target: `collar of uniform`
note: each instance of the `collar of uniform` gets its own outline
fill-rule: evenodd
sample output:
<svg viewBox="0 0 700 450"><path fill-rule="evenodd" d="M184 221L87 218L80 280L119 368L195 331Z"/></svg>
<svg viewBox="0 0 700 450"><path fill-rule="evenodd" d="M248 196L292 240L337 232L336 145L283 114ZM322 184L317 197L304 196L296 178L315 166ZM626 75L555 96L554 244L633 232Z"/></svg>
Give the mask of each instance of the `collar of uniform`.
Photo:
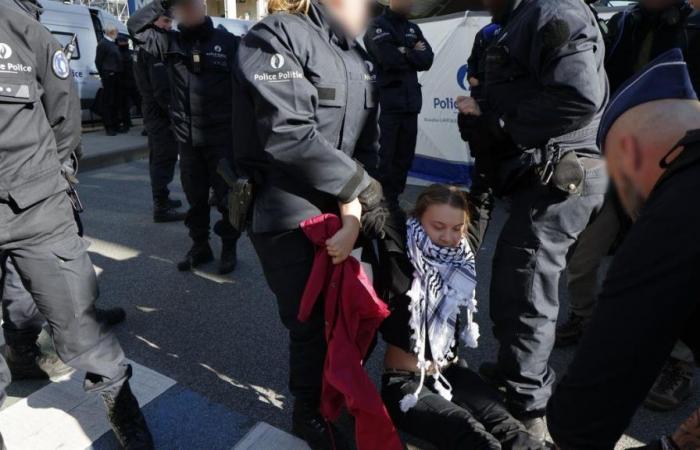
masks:
<svg viewBox="0 0 700 450"><path fill-rule="evenodd" d="M700 159L700 129L689 130L686 134L668 153L660 163L660 166L666 170L657 183L654 189L658 188L660 185L678 171L686 167L697 164ZM669 164L665 161L672 155L676 154L679 150L681 152Z"/></svg>
<svg viewBox="0 0 700 450"><path fill-rule="evenodd" d="M330 40L338 45L343 49L347 50L353 46L355 41L353 38L349 37L341 25L337 23L337 22L327 10L320 0L312 0L310 9L308 14L312 21L322 28L324 30L328 32Z"/></svg>
<svg viewBox="0 0 700 450"><path fill-rule="evenodd" d="M214 28L212 19L208 16L206 16L204 22L198 25L191 27L186 27L178 24L178 29L182 35L185 40L193 40L198 39L205 38L212 34Z"/></svg>

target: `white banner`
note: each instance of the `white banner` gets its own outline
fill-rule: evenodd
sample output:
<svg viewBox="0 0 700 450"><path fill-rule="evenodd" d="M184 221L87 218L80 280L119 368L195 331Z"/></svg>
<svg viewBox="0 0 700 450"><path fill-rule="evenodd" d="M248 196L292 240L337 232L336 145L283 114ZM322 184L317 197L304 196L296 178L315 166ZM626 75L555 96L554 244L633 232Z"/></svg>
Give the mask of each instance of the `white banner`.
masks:
<svg viewBox="0 0 700 450"><path fill-rule="evenodd" d="M419 80L423 87L423 107L420 115L416 157L411 175L424 180L464 184L469 184L471 160L469 156L468 147L461 139L457 124L457 110L454 99L461 95L470 95L467 79L467 58L471 52L475 36L480 29L490 23L490 18L482 15L466 16L422 23L420 27L435 53L435 59L431 70L420 74Z"/></svg>

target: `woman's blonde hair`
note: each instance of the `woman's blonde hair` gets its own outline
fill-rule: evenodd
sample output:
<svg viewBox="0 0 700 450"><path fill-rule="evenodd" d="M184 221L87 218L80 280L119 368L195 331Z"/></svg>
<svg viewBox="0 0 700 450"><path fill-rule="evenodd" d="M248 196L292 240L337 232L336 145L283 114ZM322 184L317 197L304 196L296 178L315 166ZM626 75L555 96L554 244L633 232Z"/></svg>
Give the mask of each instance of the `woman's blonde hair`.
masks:
<svg viewBox="0 0 700 450"><path fill-rule="evenodd" d="M295 14L307 14L309 10L310 6L311 0L268 0L267 11L268 9L268 14L272 14L276 12L285 12Z"/></svg>

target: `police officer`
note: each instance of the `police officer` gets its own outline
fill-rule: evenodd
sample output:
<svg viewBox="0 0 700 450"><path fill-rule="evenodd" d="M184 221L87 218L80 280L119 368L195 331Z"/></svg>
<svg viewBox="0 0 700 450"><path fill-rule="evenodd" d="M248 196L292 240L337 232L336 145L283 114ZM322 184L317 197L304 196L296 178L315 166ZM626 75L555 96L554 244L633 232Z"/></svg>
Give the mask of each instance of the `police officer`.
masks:
<svg viewBox="0 0 700 450"><path fill-rule="evenodd" d="M97 292L97 282L92 264L86 251L87 245L78 235L70 200L66 194L67 184L61 173L61 161L67 148L73 150L80 135L80 120L72 116L71 106L77 102L73 89L69 63L59 44L39 22L27 15L27 10L19 0L0 0L0 41L3 55L0 79L0 135L5 144L0 151L0 269L4 274L6 260L10 258L43 315L48 319L58 355L67 365L86 372L84 385L87 391L100 393L108 409L108 417L119 441L126 448L153 449L152 438L142 414L129 386L131 370L114 335L96 321L94 303ZM0 379L7 380L5 363L0 368L5 373Z"/></svg>
<svg viewBox="0 0 700 450"><path fill-rule="evenodd" d="M491 185L494 181L494 172L498 163L493 156L498 150L491 147L492 141L480 133L473 133L474 127L472 122L478 119L472 115L458 114L458 124L463 140L469 143L470 154L474 160L474 165L472 169L472 182L469 194L470 202L470 223L468 229L470 243L474 252L478 251L482 243L488 227L493 206L493 190ZM486 50L490 44L500 33L501 25L492 22L483 28L476 34L472 50L467 62L467 78L470 88L471 97L481 104L485 102L483 83L485 80ZM457 97L456 102L459 110L466 102L466 97Z"/></svg>
<svg viewBox="0 0 700 450"><path fill-rule="evenodd" d="M170 199L168 185L173 179L178 156L178 146L172 131L169 113L171 105L170 83L167 69L164 63L157 55L153 55L143 48L138 48L137 53L137 59L134 68L135 81L141 94L142 102L142 111L145 127L148 133L149 152L149 168L154 206L153 217L155 222L170 222L183 220L186 216L175 209L181 205L180 201ZM167 31L171 30L172 20L170 11L167 11L154 22L154 26Z"/></svg>
<svg viewBox="0 0 700 450"><path fill-rule="evenodd" d="M489 0L485 3L502 29L487 49L484 88L485 96L484 109L474 98L466 98L460 112L477 118L472 124L477 132L489 136L498 150L498 182L494 188L498 194L510 199L510 216L500 235L494 257L490 298L494 333L500 344L497 365L488 364L483 367L483 374L506 385L509 409L536 435L545 439L544 412L554 379L548 360L554 343L555 325L558 313L558 282L565 265L568 250L602 204L607 185L607 177L595 139L599 121L609 95L603 63L603 39L594 16L585 3L579 0Z"/></svg>
<svg viewBox="0 0 700 450"><path fill-rule="evenodd" d="M548 409L548 425L553 438L560 449L612 449L621 437L678 340L685 342L694 352L696 361L700 361L700 285L697 280L700 245L697 238L700 216L697 194L700 184L700 106L681 52L675 49L662 55L620 88L618 96L612 99L602 120L598 140L605 153L610 174L624 207L636 220L617 252L610 267L595 311L573 361L552 396ZM698 448L697 415L692 442L685 442L681 432L648 448Z"/></svg>
<svg viewBox="0 0 700 450"><path fill-rule="evenodd" d="M183 261L178 264L178 270L186 271L213 260L213 254L209 242L210 207L209 202L210 187L214 188L214 197L223 218L214 226L214 231L223 239L219 273L231 273L236 267L236 244L240 234L230 224L225 203L228 187L216 170L221 159L232 160L233 150L232 117L232 71L239 41L237 37L219 28L214 28L211 18L206 15L205 0L183 0L173 4L173 12L178 24L178 31L168 31L153 25L171 5L155 1L137 11L127 22L131 34L140 44L143 50L157 57L167 65L171 82L171 114L175 136L179 143L180 165L182 184L190 207L185 219L193 244Z"/></svg>
<svg viewBox="0 0 700 450"><path fill-rule="evenodd" d="M102 87L102 101L101 110L105 131L108 136L115 136L121 130L119 124L124 96L121 90L122 83L121 79L124 73L124 69L122 57L116 42L118 31L114 25L110 24L105 27L105 33L98 45L96 52L95 63L100 76Z"/></svg>
<svg viewBox="0 0 700 450"><path fill-rule="evenodd" d="M280 317L290 334L290 390L295 398L293 409L293 432L315 449L348 448L319 412L322 373L326 351L323 311L318 307L306 323L297 321L297 313L314 258L314 247L299 228L299 223L322 213L341 213L344 228L328 242L328 252L337 263L348 256L359 233L360 215L363 210L363 225L369 225L369 217L380 210L381 185L369 177L365 169L376 169L378 165L378 131L375 77L367 55L353 37L361 33L368 19L369 1L343 0L273 0L268 3L270 15L254 26L244 38L239 51L237 75L241 93L235 97L235 121L241 146L236 155L237 169L254 178L256 191L250 235L268 283L277 298Z"/></svg>
<svg viewBox="0 0 700 450"><path fill-rule="evenodd" d="M387 200L391 203L397 203L399 195L404 191L408 174L414 160L417 134L417 118L422 106L421 86L418 82L417 73L429 70L432 65L434 57L432 49L418 26L407 19L411 12L415 0L390 0L388 9L371 23L365 35L364 42L369 53L378 65L378 80L381 110L380 122L381 140L380 168L376 175L382 184Z"/></svg>
<svg viewBox="0 0 700 450"><path fill-rule="evenodd" d="M664 52L676 47L682 49L687 62L693 84L697 90L700 86L700 17L700 13L695 12L686 0L641 0L629 9L613 16L608 23L608 30L606 55L606 68L610 82L611 92L616 92L622 84L652 60Z"/></svg>

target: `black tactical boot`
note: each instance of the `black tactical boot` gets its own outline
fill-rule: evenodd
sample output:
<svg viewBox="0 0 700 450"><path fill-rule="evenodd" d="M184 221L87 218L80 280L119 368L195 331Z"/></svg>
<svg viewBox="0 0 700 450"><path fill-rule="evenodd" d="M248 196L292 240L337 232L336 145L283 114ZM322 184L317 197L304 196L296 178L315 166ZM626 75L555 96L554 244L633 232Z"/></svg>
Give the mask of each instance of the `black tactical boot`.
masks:
<svg viewBox="0 0 700 450"><path fill-rule="evenodd" d="M666 363L645 400L644 405L648 408L657 411L671 411L680 407L693 393L693 364L671 357Z"/></svg>
<svg viewBox="0 0 700 450"><path fill-rule="evenodd" d="M224 241L222 244L222 249L220 262L219 267L219 274L223 274L222 275L230 273L234 271L237 265L237 241L230 242Z"/></svg>
<svg viewBox="0 0 700 450"><path fill-rule="evenodd" d="M336 428L336 427L322 417L318 409L301 402L295 402L293 407L292 428L293 434L306 442L312 450L349 450L349 445Z"/></svg>
<svg viewBox="0 0 700 450"><path fill-rule="evenodd" d="M570 312L568 320L564 323L556 328L556 337L555 346L561 348L576 344L577 344L582 336L589 319Z"/></svg>
<svg viewBox="0 0 700 450"><path fill-rule="evenodd" d="M11 373L13 381L22 380L42 380L62 376L68 373L73 369L66 365L54 354L44 354L37 345L23 346L14 346L6 345L5 358Z"/></svg>
<svg viewBox="0 0 700 450"><path fill-rule="evenodd" d="M123 322L126 318L126 313L124 309L119 307L104 309L96 308L96 316L98 321L105 324L109 326L113 326Z"/></svg>
<svg viewBox="0 0 700 450"><path fill-rule="evenodd" d="M214 260L214 256L208 241L203 241L201 242L195 242L183 260L177 266L179 271L188 271L203 264L210 262Z"/></svg>
<svg viewBox="0 0 700 450"><path fill-rule="evenodd" d="M107 408L108 418L114 433L121 446L126 450L150 450L154 449L154 442L147 424L137 401L131 391L128 381L126 381L117 395L111 393L103 392L101 395Z"/></svg>
<svg viewBox="0 0 700 450"><path fill-rule="evenodd" d="M177 211L171 204L169 199L165 199L161 200L154 200L153 218L155 223L175 222L184 220L187 215L183 212Z"/></svg>

